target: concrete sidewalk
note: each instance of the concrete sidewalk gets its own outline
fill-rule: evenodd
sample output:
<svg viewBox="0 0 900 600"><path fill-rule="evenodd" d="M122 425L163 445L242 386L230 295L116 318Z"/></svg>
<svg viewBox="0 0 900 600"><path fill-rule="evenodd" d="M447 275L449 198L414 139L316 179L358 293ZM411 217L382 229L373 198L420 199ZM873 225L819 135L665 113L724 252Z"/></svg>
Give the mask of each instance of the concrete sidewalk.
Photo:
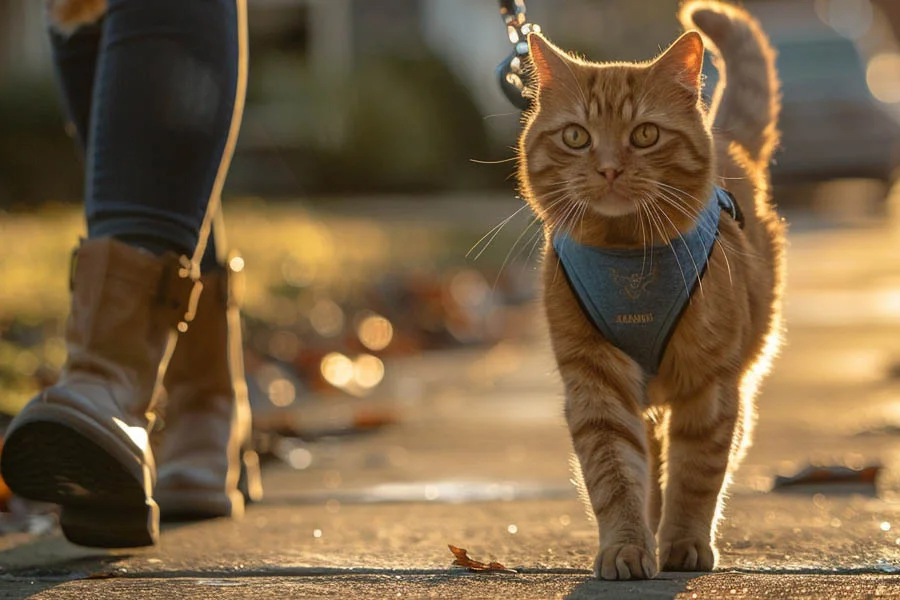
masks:
<svg viewBox="0 0 900 600"><path fill-rule="evenodd" d="M128 552L93 551L69 545L57 535L0 537L0 598L398 598L900 598L900 405L900 383L891 378L900 355L900 303L891 303L900 284L900 252L891 252L886 232L867 231L798 234L793 242L789 344L761 396L756 442L737 476L720 534L721 570L712 574L665 574L651 582L592 582L589 570L596 548L596 531L569 481L570 445L561 412L561 394L552 359L538 333L488 349L450 352L397 361L374 404L401 409L401 424L372 436L325 441L297 448L312 458L303 470L272 462L265 471L268 497L241 521L215 521L166 528L158 548ZM795 473L811 461L856 466L879 462L883 468L875 494L854 494L838 489L789 494L769 492L775 475ZM520 573L512 575L476 575L453 569L448 544L466 548L475 560L497 560ZM871 253L895 255L869 269Z"/></svg>

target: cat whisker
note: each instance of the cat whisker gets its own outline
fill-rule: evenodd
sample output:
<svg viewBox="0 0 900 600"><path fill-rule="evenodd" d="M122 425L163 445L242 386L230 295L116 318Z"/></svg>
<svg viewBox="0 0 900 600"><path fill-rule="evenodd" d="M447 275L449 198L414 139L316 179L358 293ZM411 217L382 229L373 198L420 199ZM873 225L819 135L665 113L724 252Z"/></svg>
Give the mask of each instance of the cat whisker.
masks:
<svg viewBox="0 0 900 600"><path fill-rule="evenodd" d="M662 239L665 240L669 239L665 232L665 227L660 217L660 213L667 218L659 207L652 203L647 206L651 208L650 214L654 215L658 230ZM684 269L673 246L669 243L668 245L676 262L684 284L686 293L690 296L690 291L684 271ZM700 278L696 263L694 266L698 282ZM676 232L681 236L676 227ZM701 286L701 295L702 293L702 284Z"/></svg>
<svg viewBox="0 0 900 600"><path fill-rule="evenodd" d="M513 253L519 245L523 238L533 226L541 222L540 216L535 216L526 226L516 239L507 253L495 279L494 288L495 289L511 257L514 260L519 257L527 245L523 245L517 254L513 257ZM551 211L559 205L569 199L568 193L563 193L562 195L551 202L546 206L545 211ZM534 235L539 235L543 229L540 226Z"/></svg>
<svg viewBox="0 0 900 600"><path fill-rule="evenodd" d="M563 230L564 231L570 231L568 227L568 222L570 218L570 215L574 214L574 210L576 209L579 203L576 199L566 210L562 219L559 220L555 227ZM555 282L558 275L561 264L561 260L557 255L557 263L555 269L553 281ZM555 229L550 232L551 237L555 233Z"/></svg>
<svg viewBox="0 0 900 600"><path fill-rule="evenodd" d="M512 259L513 263L521 257L526 248L531 248L526 258L523 268L523 270L530 260L534 250L541 237L543 231L543 227L538 227L525 244L522 245L520 249ZM535 222L540 221L537 218Z"/></svg>
<svg viewBox="0 0 900 600"><path fill-rule="evenodd" d="M523 266L523 270L530 263L535 250L538 246L542 240L544 232L544 228L540 228L535 234L531 249L528 254L526 258L525 262Z"/></svg>
<svg viewBox="0 0 900 600"><path fill-rule="evenodd" d="M581 202L582 207L578 219L581 236L583 239L584 227L584 218L586 214L589 207L589 202Z"/></svg>
<svg viewBox="0 0 900 600"><path fill-rule="evenodd" d="M528 203L523 203L523 205L513 213L492 228L473 245L466 254L465 257L468 258L474 250L488 238L490 238L481 250L475 257L474 260L477 260L490 245L502 229L521 212L528 207Z"/></svg>
<svg viewBox="0 0 900 600"><path fill-rule="evenodd" d="M659 190L659 195L655 197L678 211L693 223L695 227L699 228L706 233L715 233L716 229L710 227L698 221L700 215L691 211L691 207L670 193L667 193L663 190Z"/></svg>
<svg viewBox="0 0 900 600"><path fill-rule="evenodd" d="M714 243L719 245L726 263L730 283L733 285L732 273L731 266L726 247L717 231L708 228L704 229L700 227L700 223L696 221L694 217L682 205L677 202L679 198L663 194L658 198L690 219L694 220L695 225L703 231L714 235Z"/></svg>
<svg viewBox="0 0 900 600"><path fill-rule="evenodd" d="M733 281L731 265L725 245L722 241L721 236L718 235L718 232L714 232L714 244L718 244L722 252L726 265L730 284L733 285ZM670 206L680 211L687 216L689 216L685 209L680 206L676 203L671 201L672 199L664 197L659 198L665 202ZM698 227L699 223L697 223Z"/></svg>
<svg viewBox="0 0 900 600"><path fill-rule="evenodd" d="M643 213L644 209L642 206L643 202L637 202L636 207L638 222L640 229L642 244L642 249L643 253L642 258L641 277L643 278L647 261L647 252L648 248L643 218ZM651 255L651 259L650 272L652 272L652 252Z"/></svg>
<svg viewBox="0 0 900 600"><path fill-rule="evenodd" d="M523 230L513 244L503 261L495 279L492 290L495 290L513 252L526 234L534 225L540 222L540 218L535 216Z"/></svg>
<svg viewBox="0 0 900 600"><path fill-rule="evenodd" d="M715 240L722 250L724 255L726 250L737 256L748 257L758 259L760 255L753 253L743 252L736 248L728 242L724 240L718 235ZM686 212L684 207L691 208L684 200L679 198L673 193L670 192L663 197L673 201L668 204L676 209L680 209L682 213L690 218L694 218ZM659 190L661 193L665 190ZM729 271L730 273L730 264Z"/></svg>
<svg viewBox="0 0 900 600"><path fill-rule="evenodd" d="M518 157L514 156L505 159L489 161L490 160L485 160L470 158L469 162L482 165L493 165L502 164L518 160Z"/></svg>
<svg viewBox="0 0 900 600"><path fill-rule="evenodd" d="M695 270L695 277L700 289L702 296L703 292L702 279L699 267L692 253L688 252L688 254ZM665 211L659 210L659 212L670 224L683 244L687 248L687 243L682 234L670 217ZM674 248L672 248L674 254Z"/></svg>
<svg viewBox="0 0 900 600"><path fill-rule="evenodd" d="M496 225L477 241L468 251L465 256L468 258L483 242L484 244L473 259L473 261L477 261L490 246L505 226L524 210L530 206L526 203L522 203L524 204L512 214ZM551 201L549 208L562 201L565 200L565 196ZM549 196L552 197L558 195L562 192L557 192Z"/></svg>
<svg viewBox="0 0 900 600"><path fill-rule="evenodd" d="M670 190L676 192L681 195L692 199L702 205L706 202L700 199L693 195L681 189L666 183L659 181L655 181L644 178L643 179L650 182Z"/></svg>
<svg viewBox="0 0 900 600"><path fill-rule="evenodd" d="M513 116L519 116L522 114L518 112L510 112L506 113L500 113L485 115L482 120L486 120L494 118Z"/></svg>

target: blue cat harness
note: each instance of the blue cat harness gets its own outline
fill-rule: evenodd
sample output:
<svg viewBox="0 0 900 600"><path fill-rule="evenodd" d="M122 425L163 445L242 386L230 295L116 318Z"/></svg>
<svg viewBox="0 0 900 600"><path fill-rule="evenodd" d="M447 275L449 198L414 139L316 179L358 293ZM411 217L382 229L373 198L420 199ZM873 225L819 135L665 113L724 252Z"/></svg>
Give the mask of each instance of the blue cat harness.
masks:
<svg viewBox="0 0 900 600"><path fill-rule="evenodd" d="M668 244L658 245L645 249L610 249L581 245L563 232L555 236L553 244L571 288L588 318L606 339L637 362L649 376L657 373L669 340L706 270L719 230L720 215L724 211L743 228L743 215L737 202L729 192L716 187L709 201L696 220L696 225L692 230L677 237Z"/></svg>

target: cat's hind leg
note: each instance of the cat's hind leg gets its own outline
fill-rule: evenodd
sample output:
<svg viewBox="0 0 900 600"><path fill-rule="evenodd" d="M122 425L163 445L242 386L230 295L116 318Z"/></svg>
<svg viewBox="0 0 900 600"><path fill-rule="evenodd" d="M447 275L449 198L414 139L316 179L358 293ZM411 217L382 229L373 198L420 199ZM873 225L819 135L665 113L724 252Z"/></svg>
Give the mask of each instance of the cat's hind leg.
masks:
<svg viewBox="0 0 900 600"><path fill-rule="evenodd" d="M720 515L720 500L727 477L739 410L739 389L737 381L712 383L698 394L688 399L672 401L667 431L667 452L664 485L663 516L659 531L660 564L663 571L708 571L713 569L717 561L714 539L716 523Z"/></svg>

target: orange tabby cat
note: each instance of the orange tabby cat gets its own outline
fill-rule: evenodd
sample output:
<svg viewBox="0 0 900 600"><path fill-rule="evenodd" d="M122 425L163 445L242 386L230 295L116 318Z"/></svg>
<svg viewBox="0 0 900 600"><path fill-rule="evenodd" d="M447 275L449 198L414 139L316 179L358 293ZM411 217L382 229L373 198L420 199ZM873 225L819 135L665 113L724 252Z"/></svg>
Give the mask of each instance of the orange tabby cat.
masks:
<svg viewBox="0 0 900 600"><path fill-rule="evenodd" d="M770 203L768 164L778 140L779 87L772 48L756 21L741 9L715 1L692 1L683 6L680 17L686 28L697 27L705 36L689 30L655 61L643 64L595 64L567 55L536 33L528 37L537 84L534 104L521 137L519 175L522 192L544 224L546 239L543 273L545 309L557 362L566 389L565 414L601 539L594 574L603 579L651 578L662 570L685 571L711 570L716 563L715 532L727 483L749 441L755 392L780 344L784 227ZM664 348L655 373L650 373L601 334L575 294L552 241L564 232L575 243L594 248L637 249L652 259L652 246L665 248L690 231L717 187L728 191L743 214L743 223L723 212L704 273L696 264L686 269L689 278L700 279ZM704 40L718 51L722 81L708 110L700 99ZM621 323L653 321L652 315L627 316Z"/></svg>

